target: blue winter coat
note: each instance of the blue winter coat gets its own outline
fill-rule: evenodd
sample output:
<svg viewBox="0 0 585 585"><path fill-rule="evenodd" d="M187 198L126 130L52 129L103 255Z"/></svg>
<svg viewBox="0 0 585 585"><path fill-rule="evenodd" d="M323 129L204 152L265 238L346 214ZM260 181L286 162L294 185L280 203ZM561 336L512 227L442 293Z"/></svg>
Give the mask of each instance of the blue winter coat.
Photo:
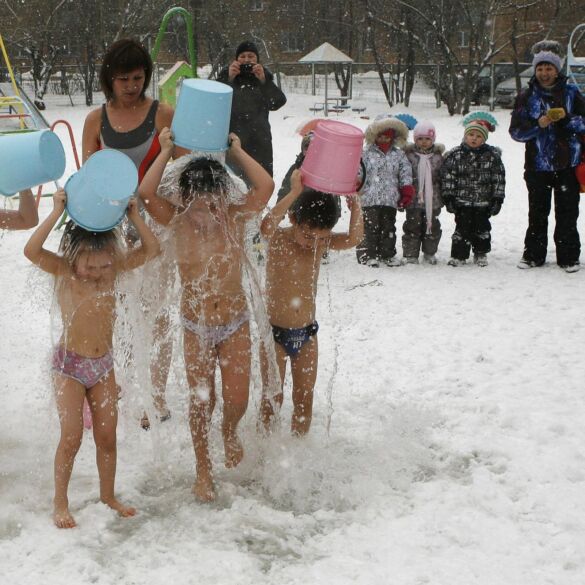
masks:
<svg viewBox="0 0 585 585"><path fill-rule="evenodd" d="M516 99L509 131L512 138L517 141L526 143L525 160L525 169L536 171L555 171L578 166L581 156L581 146L578 134L585 134L585 97L579 91L578 87L569 83L565 76L559 75L556 85L549 90L542 88L534 76L530 81L528 88L520 93ZM565 109L566 117L542 129L538 124L538 119L547 113L548 109L560 107Z"/></svg>

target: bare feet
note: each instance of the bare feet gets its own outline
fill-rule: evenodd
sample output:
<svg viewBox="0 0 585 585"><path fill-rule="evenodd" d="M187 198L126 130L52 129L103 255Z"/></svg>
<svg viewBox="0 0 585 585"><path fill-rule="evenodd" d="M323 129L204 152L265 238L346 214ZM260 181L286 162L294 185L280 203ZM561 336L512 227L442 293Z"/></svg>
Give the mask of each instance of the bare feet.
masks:
<svg viewBox="0 0 585 585"><path fill-rule="evenodd" d="M209 471L202 472L198 471L196 480L193 486L192 491L196 498L201 502L206 503L214 501L216 496L212 477Z"/></svg>
<svg viewBox="0 0 585 585"><path fill-rule="evenodd" d="M68 505L66 504L63 506L59 506L55 504L54 508L53 517L54 524L58 528L64 529L68 529L76 527L77 525L73 517L70 513L68 509Z"/></svg>
<svg viewBox="0 0 585 585"><path fill-rule="evenodd" d="M136 515L136 509L132 507L126 506L118 501L117 499L113 498L109 499L101 499L101 501L112 509L116 511L120 516L125 517L131 517Z"/></svg>
<svg viewBox="0 0 585 585"><path fill-rule="evenodd" d="M231 433L224 432L225 468L234 468L240 463L244 455L244 450L239 438L235 432Z"/></svg>

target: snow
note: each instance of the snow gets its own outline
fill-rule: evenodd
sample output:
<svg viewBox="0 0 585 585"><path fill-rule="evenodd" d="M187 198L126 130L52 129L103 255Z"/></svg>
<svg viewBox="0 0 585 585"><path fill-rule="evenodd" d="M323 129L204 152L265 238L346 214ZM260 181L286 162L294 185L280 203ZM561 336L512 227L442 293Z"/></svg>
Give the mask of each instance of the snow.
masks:
<svg viewBox="0 0 585 585"><path fill-rule="evenodd" d="M21 250L30 233L3 233L0 238L3 302L1 306L0 381L0 582L12 585L159 584L193 584L284 585L325 583L335 585L581 585L585 580L584 449L585 322L581 317L585 271L568 275L555 266L552 236L548 264L540 269L518 270L527 218L526 191L523 179L523 145L512 142L507 133L509 111L496 111L500 126L489 142L502 148L507 174L507 197L501 214L493 219L493 247L488 268L446 266L454 220L444 212L438 264L373 269L357 265L353 251L331 255L330 264L322 267L318 301L320 360L312 431L305 440L293 440L286 431L291 412L290 387L286 389L282 431L266 440L255 433L259 388L254 386L249 410L240 427L247 455L237 470L221 467L221 443L216 420L212 442L219 498L213 505L196 504L190 492L194 476L194 459L186 418L186 390L170 382L168 393L173 419L145 433L121 402L117 490L122 500L138 507L137 517L123 520L99 503L93 440L87 432L73 471L69 500L79 528L59 532L51 523L52 463L59 427L51 395L47 360L50 349L50 285L24 257ZM271 115L277 187L301 146L295 131L309 116L314 96L293 95L285 107ZM427 103L408 111L418 117L434 121L439 141L452 148L462 139L461 121ZM85 106L68 107L67 98L48 97L47 118L70 120L80 146ZM364 128L369 122L347 111L337 118ZM380 102L366 102L370 119L386 109ZM50 199L42 199L41 218L50 210ZM49 244L56 247L60 234L52 233ZM73 158L69 152L67 173L73 172ZM345 209L341 227L346 227L349 213Z"/></svg>

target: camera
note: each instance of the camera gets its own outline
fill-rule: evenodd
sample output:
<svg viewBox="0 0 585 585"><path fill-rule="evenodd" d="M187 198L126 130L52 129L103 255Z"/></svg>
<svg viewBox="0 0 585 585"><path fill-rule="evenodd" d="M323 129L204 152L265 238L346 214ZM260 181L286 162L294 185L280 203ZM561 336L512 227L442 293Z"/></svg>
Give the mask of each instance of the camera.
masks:
<svg viewBox="0 0 585 585"><path fill-rule="evenodd" d="M252 71L254 66L252 63L242 63L240 66L240 75L252 75Z"/></svg>

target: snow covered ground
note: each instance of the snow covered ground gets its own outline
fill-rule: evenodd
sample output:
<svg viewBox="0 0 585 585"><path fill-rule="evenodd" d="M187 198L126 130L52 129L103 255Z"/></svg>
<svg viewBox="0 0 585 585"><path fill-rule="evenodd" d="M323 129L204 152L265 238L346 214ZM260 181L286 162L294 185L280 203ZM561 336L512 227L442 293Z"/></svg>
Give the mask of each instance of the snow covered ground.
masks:
<svg viewBox="0 0 585 585"><path fill-rule="evenodd" d="M146 434L121 406L117 484L120 497L140 509L135 519L121 519L99 503L93 440L87 432L73 474L69 497L79 528L59 532L51 523L52 461L59 430L49 385L47 358L50 347L49 283L21 254L29 233L5 233L0 236L0 277L2 281L0 379L0 583L8 585L210 584L265 585L319 584L342 585L582 585L585 581L585 426L584 422L585 326L582 314L585 271L569 275L556 267L551 246L548 265L538 270L518 271L527 216L526 193L522 177L523 148L507 135L509 111L496 112L501 127L489 140L503 149L507 174L507 197L501 214L493 220L493 250L488 268L446 266L454 221L444 213L439 265L372 269L357 265L353 252L336 254L322 272L318 300L321 354L312 432L304 441L292 440L284 430L265 441L255 433L259 387L252 388L252 402L241 427L247 455L238 470L222 469L220 435L212 436L219 497L214 505L199 505L190 494L194 473L194 458L187 426L185 388L171 382L168 393L174 418ZM295 130L308 116L314 97L293 95L286 106L272 115L277 186L301 145ZM417 117L433 119L440 141L452 148L462 139L461 121L427 105L408 111ZM63 117L73 124L79 145L86 107L70 107L66 98L54 98L45 113L51 121ZM365 128L368 122L346 111L338 118ZM372 117L386 109L373 101L364 114ZM290 395L285 397L284 419L290 418ZM44 198L40 216L46 215L52 203ZM50 242L56 247L60 234L52 234Z"/></svg>

